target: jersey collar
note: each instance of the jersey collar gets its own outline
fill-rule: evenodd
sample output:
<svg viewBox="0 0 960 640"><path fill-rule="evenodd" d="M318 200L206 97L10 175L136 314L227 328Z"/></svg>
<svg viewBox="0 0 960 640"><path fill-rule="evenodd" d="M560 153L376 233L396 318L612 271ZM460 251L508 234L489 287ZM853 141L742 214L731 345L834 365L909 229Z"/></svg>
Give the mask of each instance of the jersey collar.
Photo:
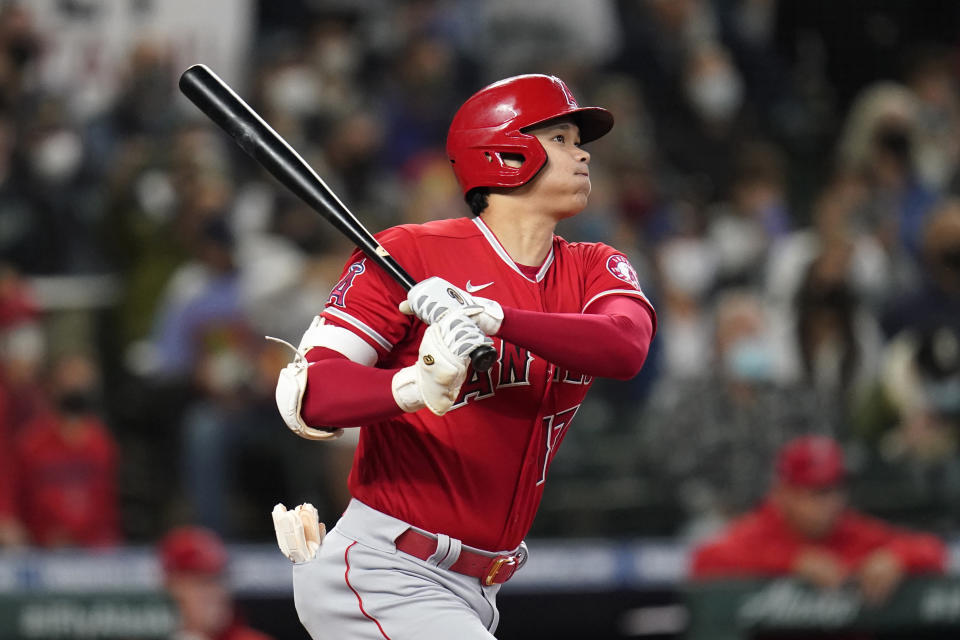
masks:
<svg viewBox="0 0 960 640"><path fill-rule="evenodd" d="M552 244L549 252L547 256L533 280L528 277L520 270L515 262L505 250L500 242L486 224L482 221L480 217L474 217L473 221L497 255L513 270L523 278L531 282L541 282L546 275L554 259L554 248Z"/></svg>

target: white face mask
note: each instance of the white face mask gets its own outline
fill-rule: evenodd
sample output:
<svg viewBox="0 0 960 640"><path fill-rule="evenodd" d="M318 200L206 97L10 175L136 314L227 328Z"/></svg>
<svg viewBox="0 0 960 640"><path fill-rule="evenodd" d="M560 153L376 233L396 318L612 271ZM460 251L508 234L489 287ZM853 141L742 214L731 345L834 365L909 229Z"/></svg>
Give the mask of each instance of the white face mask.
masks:
<svg viewBox="0 0 960 640"><path fill-rule="evenodd" d="M64 183L74 176L81 165L83 154L83 146L80 137L75 133L65 129L61 129L45 136L32 147L30 154L30 165L35 174L47 183L58 184Z"/></svg>
<svg viewBox="0 0 960 640"><path fill-rule="evenodd" d="M687 84L686 88L687 96L695 112L704 120L712 122L729 120L739 109L743 100L743 87L741 77L732 71L717 71L706 75L692 78Z"/></svg>
<svg viewBox="0 0 960 640"><path fill-rule="evenodd" d="M320 90L317 78L311 70L305 67L298 66L286 69L275 74L269 81L266 91L267 102L273 107L283 112L299 116L308 115L316 109L320 94Z"/></svg>
<svg viewBox="0 0 960 640"><path fill-rule="evenodd" d="M746 382L757 383L771 380L773 376L773 362L771 354L765 342L760 337L754 336L741 339L732 344L725 353L723 363L727 374L733 379Z"/></svg>
<svg viewBox="0 0 960 640"><path fill-rule="evenodd" d="M323 73L333 76L345 77L355 73L360 65L361 57L355 42L348 38L343 37L332 39L322 44L316 58L317 66Z"/></svg>
<svg viewBox="0 0 960 640"><path fill-rule="evenodd" d="M671 241L661 249L659 259L664 278L669 287L693 297L700 297L713 286L716 274L717 264L716 255L705 241L697 239L679 239Z"/></svg>

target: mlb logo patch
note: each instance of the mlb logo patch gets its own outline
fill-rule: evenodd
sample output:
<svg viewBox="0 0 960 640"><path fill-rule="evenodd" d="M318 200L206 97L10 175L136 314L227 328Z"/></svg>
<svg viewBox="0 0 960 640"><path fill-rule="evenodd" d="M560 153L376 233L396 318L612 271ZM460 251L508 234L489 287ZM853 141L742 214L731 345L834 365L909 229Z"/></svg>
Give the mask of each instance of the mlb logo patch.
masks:
<svg viewBox="0 0 960 640"><path fill-rule="evenodd" d="M618 254L614 254L607 260L606 267L611 274L618 279L630 285L636 289L641 290L638 277L636 272L625 256Z"/></svg>

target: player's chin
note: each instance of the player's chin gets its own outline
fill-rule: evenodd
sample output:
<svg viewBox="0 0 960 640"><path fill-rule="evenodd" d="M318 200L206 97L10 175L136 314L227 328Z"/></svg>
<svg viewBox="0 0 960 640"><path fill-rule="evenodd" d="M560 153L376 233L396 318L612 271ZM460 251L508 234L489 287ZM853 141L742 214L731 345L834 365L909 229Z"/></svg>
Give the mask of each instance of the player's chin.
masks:
<svg viewBox="0 0 960 640"><path fill-rule="evenodd" d="M585 187L577 190L573 195L572 199L575 204L578 213L586 208L591 191L591 186L589 181L587 179Z"/></svg>

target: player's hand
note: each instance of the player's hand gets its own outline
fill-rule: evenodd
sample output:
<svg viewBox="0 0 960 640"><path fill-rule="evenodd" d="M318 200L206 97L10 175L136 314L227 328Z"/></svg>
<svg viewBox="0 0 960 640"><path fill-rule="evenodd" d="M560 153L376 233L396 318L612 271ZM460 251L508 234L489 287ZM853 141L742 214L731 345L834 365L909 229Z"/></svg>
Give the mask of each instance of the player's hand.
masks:
<svg viewBox="0 0 960 640"><path fill-rule="evenodd" d="M878 605L886 601L894 591L904 575L904 569L902 563L896 555L887 549L881 549L874 552L863 561L857 572L857 577L864 600L873 605Z"/></svg>
<svg viewBox="0 0 960 640"><path fill-rule="evenodd" d="M470 316L485 335L494 335L499 331L503 318L503 311L500 304L487 298L475 297L440 277L432 277L424 280L414 286L408 293L407 300L401 302L399 306L402 313L415 315L427 324L434 324L451 310L459 310Z"/></svg>
<svg viewBox="0 0 960 640"><path fill-rule="evenodd" d="M799 554L793 566L793 575L818 587L830 589L840 588L847 578L848 571L834 554L816 549L806 549Z"/></svg>
<svg viewBox="0 0 960 640"><path fill-rule="evenodd" d="M422 339L416 363L399 371L394 375L392 383L393 394L398 406L406 412L413 412L425 407L437 415L444 415L456 401L466 376L470 353L480 345L492 345L492 340L483 334L475 322L460 311L448 313L427 328Z"/></svg>

